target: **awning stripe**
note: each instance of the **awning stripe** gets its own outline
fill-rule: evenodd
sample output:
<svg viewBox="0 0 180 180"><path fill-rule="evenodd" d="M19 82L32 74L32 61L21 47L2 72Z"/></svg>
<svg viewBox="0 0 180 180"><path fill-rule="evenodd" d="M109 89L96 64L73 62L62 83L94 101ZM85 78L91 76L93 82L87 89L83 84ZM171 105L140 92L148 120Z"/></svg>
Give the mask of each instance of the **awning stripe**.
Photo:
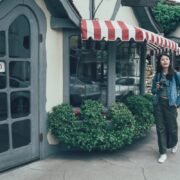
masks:
<svg viewBox="0 0 180 180"><path fill-rule="evenodd" d="M123 41L129 41L129 32L128 28L125 24L120 21L117 21L118 24L122 31L121 37L120 35L119 38Z"/></svg>
<svg viewBox="0 0 180 180"><path fill-rule="evenodd" d="M100 21L102 22L99 22L101 29L101 39L105 38L103 39L108 40L107 38L108 36L108 29L104 21ZM95 38L94 40L96 40Z"/></svg>
<svg viewBox="0 0 180 180"><path fill-rule="evenodd" d="M81 27L82 35L82 39L84 40L88 40L86 39L91 38L94 40L102 40L102 39L110 41L114 41L118 38L120 38L122 42L123 41L128 41L131 39L138 42L142 42L146 40L148 44L152 44L158 47L159 48L163 48L170 49L174 51L179 51L178 46L178 44L173 41L163 37L163 36L156 34L152 32L139 27L136 27L128 24L121 21L112 21L92 20L82 20Z"/></svg>
<svg viewBox="0 0 180 180"><path fill-rule="evenodd" d="M92 21L94 30L94 38L98 40L101 40L101 29L99 24L98 21Z"/></svg>
<svg viewBox="0 0 180 180"><path fill-rule="evenodd" d="M115 21L111 21L112 24L115 30L115 40L118 38L122 37L122 30L123 29L119 28L119 24Z"/></svg>
<svg viewBox="0 0 180 180"><path fill-rule="evenodd" d="M111 22L112 21L105 21L106 27L107 25L108 33L108 38L110 41L114 41L115 39L115 30Z"/></svg>
<svg viewBox="0 0 180 180"><path fill-rule="evenodd" d="M83 20L81 23L81 31L83 39L88 39L87 32L87 28L88 30L87 26L87 22Z"/></svg>
<svg viewBox="0 0 180 180"><path fill-rule="evenodd" d="M138 41L144 41L144 35L142 30L138 28L135 27L135 32L136 30L135 35L135 40Z"/></svg>

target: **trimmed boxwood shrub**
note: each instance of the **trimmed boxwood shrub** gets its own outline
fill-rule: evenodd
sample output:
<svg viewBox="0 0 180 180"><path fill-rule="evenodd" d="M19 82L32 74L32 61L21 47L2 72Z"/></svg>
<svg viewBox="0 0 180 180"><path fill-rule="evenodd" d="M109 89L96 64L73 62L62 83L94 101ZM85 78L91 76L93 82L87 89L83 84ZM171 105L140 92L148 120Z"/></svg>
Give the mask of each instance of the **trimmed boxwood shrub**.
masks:
<svg viewBox="0 0 180 180"><path fill-rule="evenodd" d="M97 149L102 149L103 143L105 142L106 128L106 119L102 116L103 106L100 102L91 100L86 100L82 106L81 107L81 117L82 121L81 122L76 128L76 133L74 136L74 137L76 140L76 144L75 146L83 150L89 151Z"/></svg>
<svg viewBox="0 0 180 180"><path fill-rule="evenodd" d="M145 94L144 96L148 101L149 99L150 103L153 103L153 95L151 94Z"/></svg>
<svg viewBox="0 0 180 180"><path fill-rule="evenodd" d="M140 95L134 95L127 98L126 104L131 111L135 118L135 134L134 138L139 138L145 136L150 129L154 123L155 122L153 114L153 107L152 103L149 99L144 97Z"/></svg>
<svg viewBox="0 0 180 180"><path fill-rule="evenodd" d="M109 111L109 115L112 122L112 129L110 129L111 133L114 134L114 138L115 136L118 142L117 145L117 149L118 148L126 144L131 144L132 140L133 140L135 128L135 119L132 114L130 110L129 110L125 104L121 103L116 103L114 104L113 104ZM114 146L116 146L115 143Z"/></svg>
<svg viewBox="0 0 180 180"><path fill-rule="evenodd" d="M63 105L60 105L53 107L52 112L48 113L48 124L50 132L54 135L57 139L62 140L66 143L69 144L73 144L72 138L74 135L76 127L75 129L75 127L77 119L73 111L73 108L69 105L65 104L61 104Z"/></svg>
<svg viewBox="0 0 180 180"><path fill-rule="evenodd" d="M61 141L64 142L67 147L72 148L77 148L86 151L99 150L103 151L112 150L116 150L128 144L131 144L135 136L145 135L145 130L149 129L149 120L145 120L143 125L145 128L142 127L142 120L141 118L140 122L136 113L135 117L125 104L121 103L116 103L112 105L106 113L104 113L104 107L100 102L91 100L86 100L80 109L80 113L78 116L73 112L73 108L69 105L65 104L59 105L53 108L52 112L48 113L48 119L49 129L54 136ZM135 100L137 101L135 106L140 105L139 100ZM131 100L129 100L129 104L131 108ZM146 112L148 109L146 104L146 106ZM146 117L150 114L146 115L142 117ZM140 134L136 133L140 130ZM142 112L142 105L140 108Z"/></svg>

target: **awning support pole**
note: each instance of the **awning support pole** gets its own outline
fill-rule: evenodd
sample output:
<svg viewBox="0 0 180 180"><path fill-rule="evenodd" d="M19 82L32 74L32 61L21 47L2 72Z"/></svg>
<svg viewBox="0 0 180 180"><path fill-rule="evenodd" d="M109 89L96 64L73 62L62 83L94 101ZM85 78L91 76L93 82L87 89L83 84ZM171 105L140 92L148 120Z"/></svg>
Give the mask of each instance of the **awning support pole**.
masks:
<svg viewBox="0 0 180 180"><path fill-rule="evenodd" d="M108 87L107 100L107 106L110 107L115 101L115 86L116 72L115 68L116 64L116 42L108 42L108 85L107 89Z"/></svg>
<svg viewBox="0 0 180 180"><path fill-rule="evenodd" d="M145 74L146 70L146 56L147 48L147 44L148 43L144 42L141 47L141 51L140 62L140 94L143 95L145 94L145 86L146 72Z"/></svg>

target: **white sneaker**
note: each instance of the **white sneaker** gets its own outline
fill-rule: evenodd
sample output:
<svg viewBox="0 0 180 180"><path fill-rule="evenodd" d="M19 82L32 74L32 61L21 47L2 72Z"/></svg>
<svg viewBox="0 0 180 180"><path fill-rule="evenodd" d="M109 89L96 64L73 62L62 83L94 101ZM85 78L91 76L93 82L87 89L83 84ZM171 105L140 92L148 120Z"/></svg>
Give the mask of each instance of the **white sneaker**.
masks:
<svg viewBox="0 0 180 180"><path fill-rule="evenodd" d="M164 163L165 162L167 158L167 154L161 154L158 160L159 163Z"/></svg>
<svg viewBox="0 0 180 180"><path fill-rule="evenodd" d="M178 145L176 145L171 149L172 153L176 153L178 149Z"/></svg>

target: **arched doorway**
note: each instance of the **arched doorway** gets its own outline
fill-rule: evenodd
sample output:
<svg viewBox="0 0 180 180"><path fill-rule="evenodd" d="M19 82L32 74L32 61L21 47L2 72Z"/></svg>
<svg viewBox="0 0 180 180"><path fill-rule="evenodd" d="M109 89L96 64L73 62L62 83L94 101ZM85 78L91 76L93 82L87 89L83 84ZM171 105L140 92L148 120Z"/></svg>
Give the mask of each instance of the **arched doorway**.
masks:
<svg viewBox="0 0 180 180"><path fill-rule="evenodd" d="M24 163L34 160L39 158L40 155L39 150L39 139L38 98L38 27L36 19L31 11L26 6L18 6L0 20L1 27L0 25L0 163L0 171Z"/></svg>

